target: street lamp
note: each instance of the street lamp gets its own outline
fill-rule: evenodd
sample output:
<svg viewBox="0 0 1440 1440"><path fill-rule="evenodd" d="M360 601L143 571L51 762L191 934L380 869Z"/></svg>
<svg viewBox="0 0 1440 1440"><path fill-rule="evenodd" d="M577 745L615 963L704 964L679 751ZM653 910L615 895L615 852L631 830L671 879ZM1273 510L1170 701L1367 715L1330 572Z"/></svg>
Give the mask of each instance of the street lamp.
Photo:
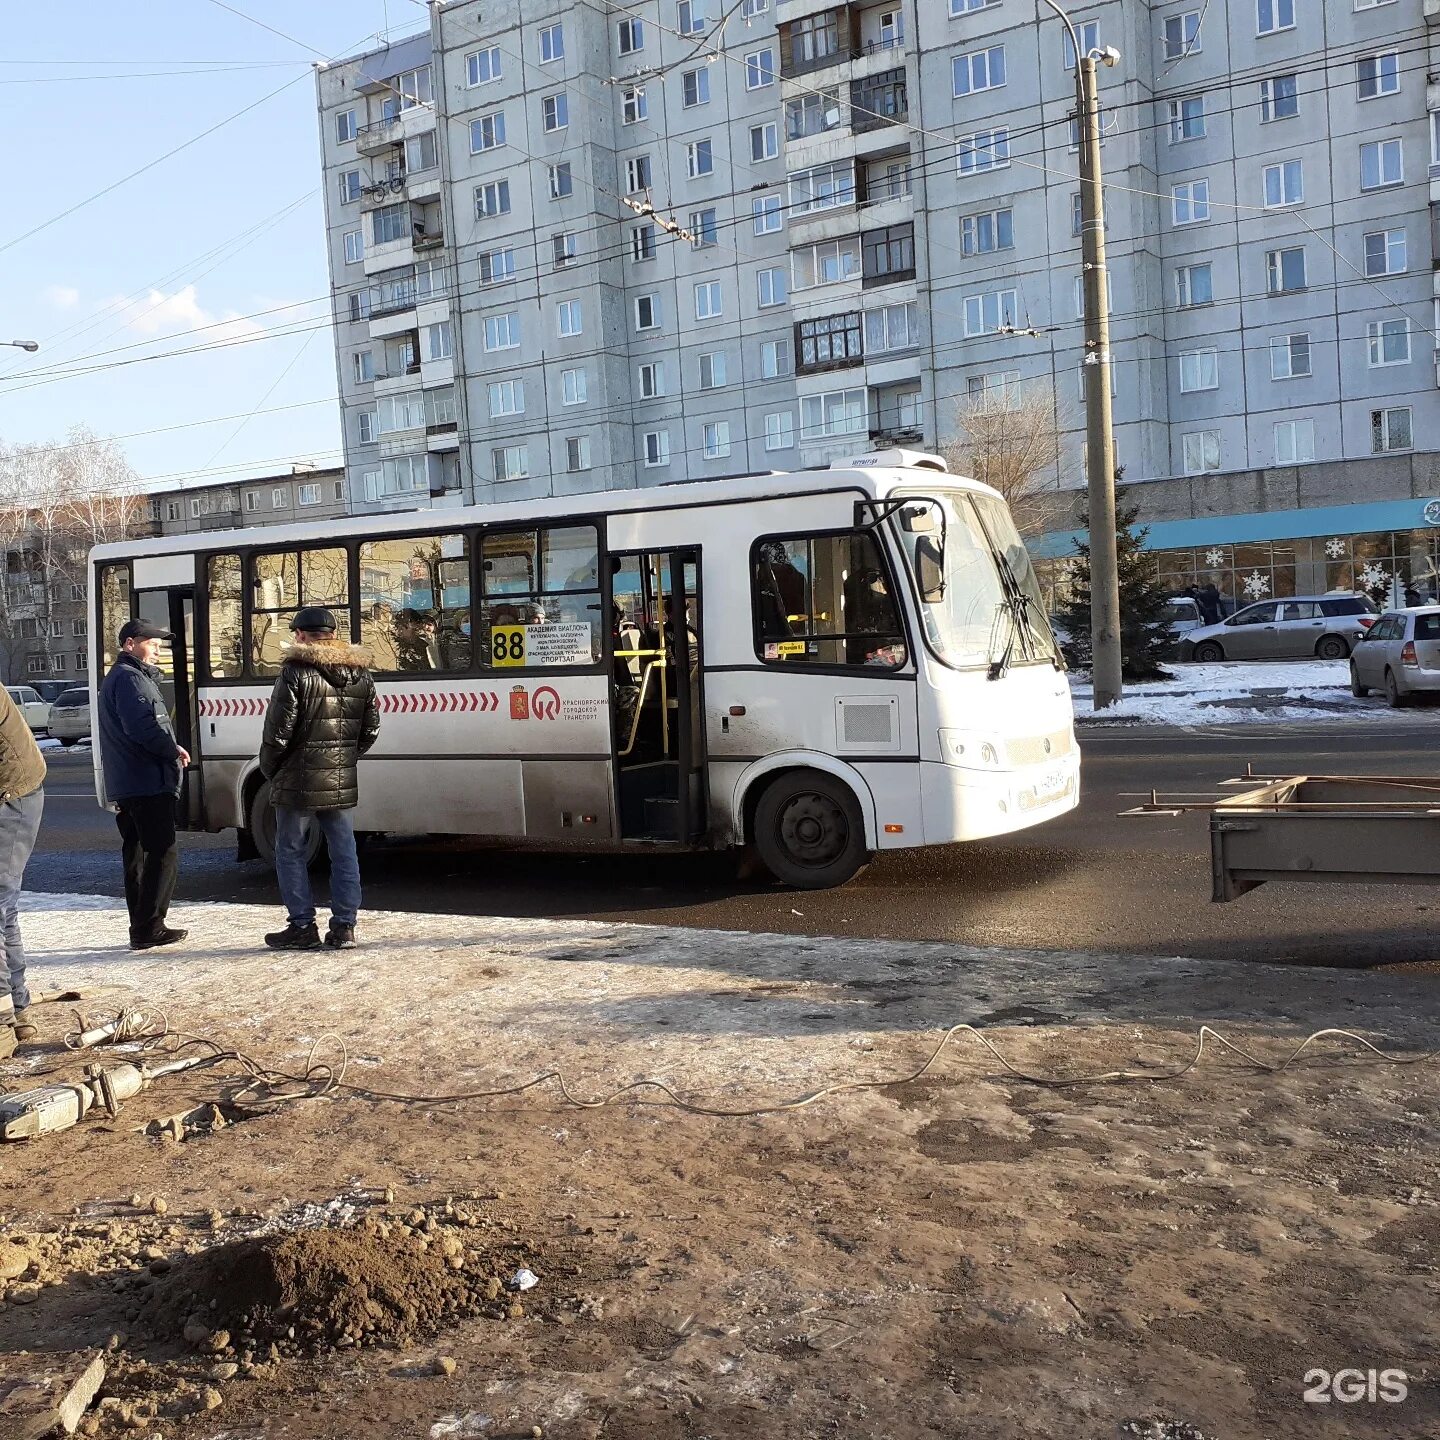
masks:
<svg viewBox="0 0 1440 1440"><path fill-rule="evenodd" d="M1116 524L1115 469L1108 314L1109 289L1105 255L1105 234L1100 149L1101 132L1097 62L1113 68L1122 57L1114 47L1084 50L1072 19L1054 0L1043 0L1066 24L1076 61L1076 118L1079 142L1085 350L1083 371L1086 402L1086 445L1091 585L1091 649L1093 705L1097 712L1119 701L1122 691L1122 665Z"/></svg>
<svg viewBox="0 0 1440 1440"><path fill-rule="evenodd" d="M12 340L8 341L0 342L0 345L9 346L19 348L29 353L34 353L38 351L40 347L39 342L34 340Z"/></svg>

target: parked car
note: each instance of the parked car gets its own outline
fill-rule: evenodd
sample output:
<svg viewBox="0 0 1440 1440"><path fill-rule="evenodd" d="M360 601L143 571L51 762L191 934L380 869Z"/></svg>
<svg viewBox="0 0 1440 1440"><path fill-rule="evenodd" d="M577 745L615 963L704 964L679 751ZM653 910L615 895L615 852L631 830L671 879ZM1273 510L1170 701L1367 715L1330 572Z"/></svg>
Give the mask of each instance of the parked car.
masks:
<svg viewBox="0 0 1440 1440"><path fill-rule="evenodd" d="M41 698L49 704L53 704L60 694L72 687L72 682L68 681L48 680L36 680L29 683L40 694Z"/></svg>
<svg viewBox="0 0 1440 1440"><path fill-rule="evenodd" d="M1180 659L1210 662L1231 659L1259 659L1309 657L1345 659L1375 621L1377 610L1364 595L1296 596L1250 604L1220 623L1195 628L1182 638Z"/></svg>
<svg viewBox="0 0 1440 1440"><path fill-rule="evenodd" d="M68 747L91 736L90 695L87 687L72 687L62 693L51 708L47 732Z"/></svg>
<svg viewBox="0 0 1440 1440"><path fill-rule="evenodd" d="M1178 641L1188 634L1204 626L1204 619L1199 604L1192 596L1175 596L1166 601L1163 615L1170 623L1172 631Z"/></svg>
<svg viewBox="0 0 1440 1440"><path fill-rule="evenodd" d="M1440 692L1440 606L1428 605L1385 612L1370 628L1362 643L1357 645L1350 659L1351 690L1358 697L1367 696L1372 688L1383 689L1391 707L1400 708L1419 692Z"/></svg>
<svg viewBox="0 0 1440 1440"><path fill-rule="evenodd" d="M15 685L6 687L10 698L20 711L33 734L44 734L52 707L31 685Z"/></svg>

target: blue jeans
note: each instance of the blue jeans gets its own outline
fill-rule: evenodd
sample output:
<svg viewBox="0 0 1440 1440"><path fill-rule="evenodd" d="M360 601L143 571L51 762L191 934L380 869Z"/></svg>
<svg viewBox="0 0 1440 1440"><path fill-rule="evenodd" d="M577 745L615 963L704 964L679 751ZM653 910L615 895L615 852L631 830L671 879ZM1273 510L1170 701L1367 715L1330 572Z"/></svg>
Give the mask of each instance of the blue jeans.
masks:
<svg viewBox="0 0 1440 1440"><path fill-rule="evenodd" d="M275 865L278 884L290 924L303 928L315 922L315 911L306 856L308 824L318 824L325 838L331 866L330 886L332 922L354 926L361 901L361 883L351 813L347 808L310 811L276 805Z"/></svg>
<svg viewBox="0 0 1440 1440"><path fill-rule="evenodd" d="M0 989L0 1024L9 1023L13 1017L9 1012L26 1008L31 1001L26 982L25 957L20 931L18 911L24 871L38 834L44 807L44 793L42 787L24 797L7 799L0 807L0 935L5 957L5 972L0 978L7 982Z"/></svg>

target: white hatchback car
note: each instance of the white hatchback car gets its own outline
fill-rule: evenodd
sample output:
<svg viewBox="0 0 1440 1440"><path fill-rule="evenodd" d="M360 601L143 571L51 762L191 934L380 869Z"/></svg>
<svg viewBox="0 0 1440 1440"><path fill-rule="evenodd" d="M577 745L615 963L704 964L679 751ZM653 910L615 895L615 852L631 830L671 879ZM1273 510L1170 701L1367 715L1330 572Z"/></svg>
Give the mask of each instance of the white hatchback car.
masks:
<svg viewBox="0 0 1440 1440"><path fill-rule="evenodd" d="M7 686L7 691L11 700L20 710L27 724L34 734L44 734L48 724L51 707L34 688L28 685Z"/></svg>
<svg viewBox="0 0 1440 1440"><path fill-rule="evenodd" d="M1351 690L1358 698L1367 695L1372 688L1383 689L1392 708L1406 705L1416 693L1440 692L1440 606L1430 605L1389 611L1383 614L1356 645L1350 657Z"/></svg>

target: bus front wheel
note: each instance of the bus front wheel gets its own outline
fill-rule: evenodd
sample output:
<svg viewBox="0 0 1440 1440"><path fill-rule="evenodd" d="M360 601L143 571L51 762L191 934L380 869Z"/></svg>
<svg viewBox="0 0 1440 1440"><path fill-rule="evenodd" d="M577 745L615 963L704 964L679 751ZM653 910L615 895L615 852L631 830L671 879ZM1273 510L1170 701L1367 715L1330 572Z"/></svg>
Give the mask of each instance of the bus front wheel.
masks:
<svg viewBox="0 0 1440 1440"><path fill-rule="evenodd" d="M754 842L760 859L779 882L801 889L821 889L841 886L853 878L868 864L863 817L853 793L842 781L821 772L807 770L787 773L774 780L761 795L754 816Z"/></svg>
<svg viewBox="0 0 1440 1440"><path fill-rule="evenodd" d="M276 826L275 810L271 802L269 781L261 783L252 796L248 812L249 832L258 858L270 866L274 866ZM312 824L308 827L306 858L307 865L313 868L320 861L323 850L323 836L318 825Z"/></svg>

